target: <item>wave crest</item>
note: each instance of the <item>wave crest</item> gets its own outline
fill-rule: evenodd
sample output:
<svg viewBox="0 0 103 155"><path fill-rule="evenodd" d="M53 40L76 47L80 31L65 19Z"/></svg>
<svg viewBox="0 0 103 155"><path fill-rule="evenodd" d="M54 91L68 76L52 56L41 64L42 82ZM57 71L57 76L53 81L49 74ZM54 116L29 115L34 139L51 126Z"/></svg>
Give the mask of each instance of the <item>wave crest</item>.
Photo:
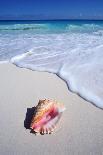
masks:
<svg viewBox="0 0 103 155"><path fill-rule="evenodd" d="M45 24L15 24L13 25L0 25L0 29L1 31L5 30L3 31L7 30L9 31L12 30L38 30L43 29L41 30L48 29L47 25Z"/></svg>

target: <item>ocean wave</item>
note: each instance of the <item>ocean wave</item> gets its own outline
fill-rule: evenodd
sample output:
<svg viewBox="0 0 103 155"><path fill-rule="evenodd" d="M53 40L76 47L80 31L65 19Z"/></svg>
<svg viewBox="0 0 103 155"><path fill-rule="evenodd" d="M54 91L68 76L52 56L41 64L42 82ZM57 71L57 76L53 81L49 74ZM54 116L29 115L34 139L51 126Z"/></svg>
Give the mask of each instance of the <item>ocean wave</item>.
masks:
<svg viewBox="0 0 103 155"><path fill-rule="evenodd" d="M66 81L69 89L74 92L78 94L98 107L103 108L103 34L103 29L102 25L94 24L80 24L82 25L65 24L60 27L60 25L55 26L50 24L45 26L40 24L40 27L46 27L50 29L51 33L44 33L38 29L39 33L33 33L33 31L24 33L12 33L8 29L8 33L0 33L0 61L9 61L19 67L23 67L34 70L41 71L45 71L57 74L61 78ZM57 33L57 31L61 32L63 33ZM59 31L62 30L64 31Z"/></svg>
<svg viewBox="0 0 103 155"><path fill-rule="evenodd" d="M58 37L53 39L53 35L50 39L50 35L49 37L49 41L53 44L49 45L44 43L45 46L34 48L30 54L28 51L28 53L20 57L20 56L14 59L12 59L12 63L16 64L17 66L22 67L28 68L34 70L51 72L56 74L67 82L69 88L74 92L80 94L84 99L88 100L97 106L101 108L103 108L103 103L102 105L103 97L103 80L102 82L103 76L103 70L102 72L103 60L102 62L103 55L102 50L103 52L103 46L102 44L103 38L99 36L80 34L74 34L76 35L70 34L68 37L68 34L58 35ZM59 40L59 45L58 42L58 38Z"/></svg>
<svg viewBox="0 0 103 155"><path fill-rule="evenodd" d="M77 25L79 24L76 25L72 24L74 25L68 24L66 28L66 30L73 33L74 31L74 33L78 32L79 33L84 33L82 32L86 33L90 32L90 33L99 31L103 31L103 25L91 24L87 24Z"/></svg>
<svg viewBox="0 0 103 155"><path fill-rule="evenodd" d="M48 27L46 24L15 24L13 25L0 25L0 31L4 31L17 30L42 30L40 29L44 30L49 28Z"/></svg>
<svg viewBox="0 0 103 155"><path fill-rule="evenodd" d="M34 31L32 30L37 31L48 31L52 33L55 32L60 32L65 33L69 32L74 33L78 32L79 33L88 33L88 32L90 33L99 31L103 31L103 25L101 24L102 25L96 24L80 24L82 25L78 24L54 24L56 23L52 24L48 23L49 24L45 23L47 24L38 24L34 23L36 24L21 24L5 25L0 25L0 31L30 31L28 30Z"/></svg>

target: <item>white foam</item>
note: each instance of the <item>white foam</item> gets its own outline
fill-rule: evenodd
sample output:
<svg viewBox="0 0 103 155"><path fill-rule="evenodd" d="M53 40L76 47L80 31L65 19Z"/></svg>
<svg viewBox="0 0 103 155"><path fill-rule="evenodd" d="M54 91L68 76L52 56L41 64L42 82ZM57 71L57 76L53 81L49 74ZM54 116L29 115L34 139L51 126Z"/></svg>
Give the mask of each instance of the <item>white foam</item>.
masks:
<svg viewBox="0 0 103 155"><path fill-rule="evenodd" d="M0 64L4 64L9 62L8 61L0 61Z"/></svg>
<svg viewBox="0 0 103 155"><path fill-rule="evenodd" d="M12 58L11 58L10 62L15 63L17 60L17 62L21 60L27 56L31 55L32 53L33 52L29 51L28 52L18 55Z"/></svg>
<svg viewBox="0 0 103 155"><path fill-rule="evenodd" d="M61 29L52 25L48 26L49 25L23 25L15 25L9 28L7 27L1 27L2 31L0 33L0 61L9 61L15 64L20 67L23 67L39 71L46 71L51 72L56 74L67 82L69 89L70 89L92 103L101 108L103 108L103 51L103 26L101 25L90 24L78 25L66 25L64 32L60 31ZM8 29L8 31L4 32L5 29ZM26 32L25 29L30 29ZM16 30L14 31L15 26ZM32 29L33 26L33 31Z"/></svg>
<svg viewBox="0 0 103 155"><path fill-rule="evenodd" d="M40 71L46 71L51 72L56 74L67 82L68 86L73 92L77 93L84 98L97 106L101 108L103 108L103 59L103 37L98 35L93 34L84 34L82 33L78 34L74 33L70 34L71 33L68 33L64 34L54 34L42 35L40 36L40 40L38 42L38 46L35 47L30 54L24 54L20 56L18 56L12 59L14 64L18 65L18 66ZM42 45L40 45L41 40L42 41Z"/></svg>

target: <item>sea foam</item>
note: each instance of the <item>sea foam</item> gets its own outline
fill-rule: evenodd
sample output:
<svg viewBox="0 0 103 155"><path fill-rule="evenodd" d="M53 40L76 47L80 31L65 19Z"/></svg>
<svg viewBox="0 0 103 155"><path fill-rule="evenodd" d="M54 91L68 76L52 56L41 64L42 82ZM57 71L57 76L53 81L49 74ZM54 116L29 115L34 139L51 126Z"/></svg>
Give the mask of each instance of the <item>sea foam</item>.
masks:
<svg viewBox="0 0 103 155"><path fill-rule="evenodd" d="M65 29L62 25L62 29L60 29L60 24L58 29L55 33L55 29L52 25L45 26L43 25L43 32L37 33L39 32L33 29L32 32L27 30L26 32L15 32L15 36L13 32L9 32L9 34L6 34L0 38L4 39L2 46L1 55L0 59L3 60L7 59L12 63L20 67L24 67L30 69L40 71L45 71L57 74L61 78L66 81L69 89L74 92L78 94L85 99L89 101L98 107L103 108L103 26L101 25L86 24L82 25L74 25L66 24ZM10 35L10 37L6 39L5 35ZM5 52L7 47L9 52ZM39 25L40 29L42 29L42 26ZM44 30L44 28L48 27L48 29ZM9 45L7 44L9 40ZM6 49L4 46L5 43ZM9 53L7 57L7 53ZM57 30L57 24L56 29ZM20 24L19 27L20 29ZM11 40L10 39L11 36Z"/></svg>

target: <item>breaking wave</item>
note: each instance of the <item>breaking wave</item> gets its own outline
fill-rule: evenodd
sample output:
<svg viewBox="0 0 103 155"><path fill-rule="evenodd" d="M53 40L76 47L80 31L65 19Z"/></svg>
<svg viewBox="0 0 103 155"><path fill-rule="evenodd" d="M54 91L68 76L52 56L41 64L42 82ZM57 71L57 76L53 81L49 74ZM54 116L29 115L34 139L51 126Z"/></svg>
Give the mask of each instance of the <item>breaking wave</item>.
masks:
<svg viewBox="0 0 103 155"><path fill-rule="evenodd" d="M15 25L9 26L11 25L5 25L10 28L8 28L8 34L6 31L0 33L0 61L9 61L19 67L23 67L34 70L41 71L45 71L57 74L61 78L65 80L70 90L78 94L98 107L103 108L103 27L102 23L100 24L80 24L82 23L76 24L60 23L54 24L50 23L48 24L30 24L25 24L21 25L16 24L16 26L18 33L11 32L11 30L14 30ZM40 32L41 33L37 33L37 31ZM0 28L3 27L3 24Z"/></svg>

